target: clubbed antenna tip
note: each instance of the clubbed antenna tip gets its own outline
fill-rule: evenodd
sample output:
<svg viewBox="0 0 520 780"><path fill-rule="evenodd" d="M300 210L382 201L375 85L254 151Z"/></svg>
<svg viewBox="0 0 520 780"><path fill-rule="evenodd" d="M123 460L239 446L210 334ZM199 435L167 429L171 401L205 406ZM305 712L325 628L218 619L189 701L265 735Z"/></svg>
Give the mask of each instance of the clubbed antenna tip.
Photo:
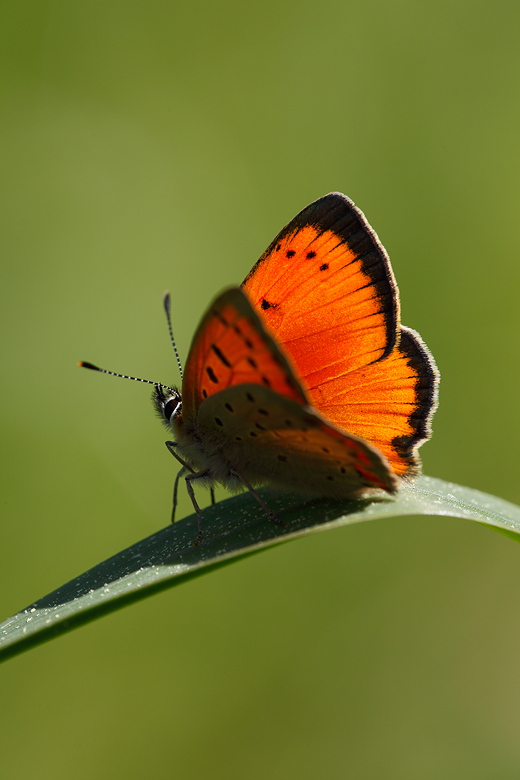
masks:
<svg viewBox="0 0 520 780"><path fill-rule="evenodd" d="M78 362L78 366L83 367L103 373L110 375L135 381L137 381L154 385L157 388L161 387L167 390L172 390L170 388L157 382L127 375L122 374L100 368L89 362L80 361L82 362Z"/></svg>

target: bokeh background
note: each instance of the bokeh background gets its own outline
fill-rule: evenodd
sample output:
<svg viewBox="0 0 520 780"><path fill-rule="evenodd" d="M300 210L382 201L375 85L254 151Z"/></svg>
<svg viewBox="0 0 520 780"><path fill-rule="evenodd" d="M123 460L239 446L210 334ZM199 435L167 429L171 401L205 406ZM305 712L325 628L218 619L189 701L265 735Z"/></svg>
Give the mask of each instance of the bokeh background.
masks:
<svg viewBox="0 0 520 780"><path fill-rule="evenodd" d="M0 620L99 562L167 524L174 467L144 386L78 370L78 359L167 383L178 379L161 306L164 288L172 292L174 328L182 356L209 300L226 285L239 283L279 229L309 202L331 190L343 190L362 208L389 252L401 291L403 323L418 329L430 347L442 372L441 405L434 421L435 438L422 449L425 472L519 502L519 414L520 6L517 2L445 0L431 4L409 0L232 2L12 0L0 3L0 195L2 387L1 428ZM361 778L509 780L520 776L520 546L473 523L447 518L406 518L355 526L285 545L145 601L12 660L0 669L2 777L19 780L143 778ZM191 511L183 495L181 515Z"/></svg>

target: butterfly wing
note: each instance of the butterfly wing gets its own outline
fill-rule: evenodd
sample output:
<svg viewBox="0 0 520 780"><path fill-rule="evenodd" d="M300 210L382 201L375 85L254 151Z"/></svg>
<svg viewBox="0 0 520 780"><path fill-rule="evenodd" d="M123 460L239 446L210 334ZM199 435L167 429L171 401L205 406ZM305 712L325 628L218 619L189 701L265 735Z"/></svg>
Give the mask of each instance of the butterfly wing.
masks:
<svg viewBox="0 0 520 780"><path fill-rule="evenodd" d="M431 419L437 406L438 374L434 361L425 344L416 332L402 326L400 343L385 360L371 364L335 378L323 387L317 387L310 393L314 404L327 417L343 428L365 438L377 447L386 457L395 473L401 476L414 477L420 472L420 460L416 449L431 436Z"/></svg>
<svg viewBox="0 0 520 780"><path fill-rule="evenodd" d="M399 304L397 288L387 254L363 215L345 195L332 193L312 203L293 219L280 233L255 265L242 285L248 296L295 362L304 381L310 388L327 382L346 362L351 370L387 357L397 343L399 324Z"/></svg>
<svg viewBox="0 0 520 780"><path fill-rule="evenodd" d="M392 493L396 487L396 480L385 458L372 446L355 436L348 435L334 427L312 408L304 406L260 384L239 384L219 392L205 400L200 409L198 418L197 435L207 442L211 442L216 456L253 485L265 483L313 495L342 499L352 497L372 488L379 488Z"/></svg>
<svg viewBox="0 0 520 780"><path fill-rule="evenodd" d="M194 337L186 365L183 383L183 430L188 431L204 452L204 467L210 468L215 478L226 481L220 476L234 469L253 484L267 482L317 495L347 497L366 487L377 487L392 492L395 487L395 479L385 458L373 447L355 436L350 436L336 428L310 408L306 395L288 357L268 332L243 291L235 287L222 293L209 308Z"/></svg>
<svg viewBox="0 0 520 780"><path fill-rule="evenodd" d="M400 326L398 291L387 254L364 216L347 197L339 193L332 193L309 205L285 227L262 256L243 283L245 291L292 359L313 406L339 427L367 439L385 454L396 474L413 476L421 467L416 448L430 435L430 421L436 406L438 373L430 353L417 334Z"/></svg>
<svg viewBox="0 0 520 780"><path fill-rule="evenodd" d="M230 288L217 297L204 316L194 336L186 364L182 387L183 419L196 419L201 404L208 398L216 393L235 385L250 383L263 385L288 398L302 404L308 403L304 390L295 376L286 356L266 330L244 293L238 288Z"/></svg>

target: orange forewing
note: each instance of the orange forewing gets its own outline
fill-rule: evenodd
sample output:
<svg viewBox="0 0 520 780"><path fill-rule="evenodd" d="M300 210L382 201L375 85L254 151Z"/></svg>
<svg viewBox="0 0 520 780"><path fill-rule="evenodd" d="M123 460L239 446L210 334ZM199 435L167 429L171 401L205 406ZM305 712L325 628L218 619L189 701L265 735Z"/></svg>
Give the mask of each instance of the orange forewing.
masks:
<svg viewBox="0 0 520 780"><path fill-rule="evenodd" d="M204 400L218 392L235 385L250 384L262 384L283 396L302 404L308 403L305 393L294 375L286 357L268 333L240 289L231 288L218 297L203 318L193 339L186 366L183 382L183 419L194 418Z"/></svg>
<svg viewBox="0 0 520 780"><path fill-rule="evenodd" d="M309 386L320 384L337 375L337 363L348 364L350 370L367 365L388 355L398 340L399 306L396 285L387 255L362 214L347 197L334 193L320 199L306 208L285 227L253 268L243 284L248 296L294 360L302 377Z"/></svg>
<svg viewBox="0 0 520 780"><path fill-rule="evenodd" d="M369 441L385 454L395 474L411 476L418 471L420 462L415 449L430 435L430 420L436 405L438 374L433 359L418 335L400 326L398 292L387 254L362 213L343 194L331 193L308 206L283 229L254 267L242 285L292 360L313 406L338 426Z"/></svg>

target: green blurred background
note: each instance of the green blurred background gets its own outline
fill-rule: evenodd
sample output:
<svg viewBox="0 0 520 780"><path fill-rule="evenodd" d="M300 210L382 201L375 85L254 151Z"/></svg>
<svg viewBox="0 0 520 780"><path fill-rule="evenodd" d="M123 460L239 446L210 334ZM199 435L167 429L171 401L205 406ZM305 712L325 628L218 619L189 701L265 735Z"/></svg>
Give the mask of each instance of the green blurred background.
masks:
<svg viewBox="0 0 520 780"><path fill-rule="evenodd" d="M178 379L161 306L164 288L172 291L174 327L182 357L208 300L227 285L239 283L281 227L310 201L332 190L344 191L362 208L390 254L401 291L403 323L419 330L438 362L443 377L434 438L423 449L424 472L520 502L518 470L520 121L519 2L301 2L148 2L19 0L0 4L0 158L2 405L0 620L168 522L174 469L145 387L79 370L77 359L169 383ZM405 518L347 528L280 547L155 597L16 658L0 669L2 777L19 779L210 778L512 779L520 777L520 546L473 523L447 518ZM191 511L183 494L181 515Z"/></svg>

